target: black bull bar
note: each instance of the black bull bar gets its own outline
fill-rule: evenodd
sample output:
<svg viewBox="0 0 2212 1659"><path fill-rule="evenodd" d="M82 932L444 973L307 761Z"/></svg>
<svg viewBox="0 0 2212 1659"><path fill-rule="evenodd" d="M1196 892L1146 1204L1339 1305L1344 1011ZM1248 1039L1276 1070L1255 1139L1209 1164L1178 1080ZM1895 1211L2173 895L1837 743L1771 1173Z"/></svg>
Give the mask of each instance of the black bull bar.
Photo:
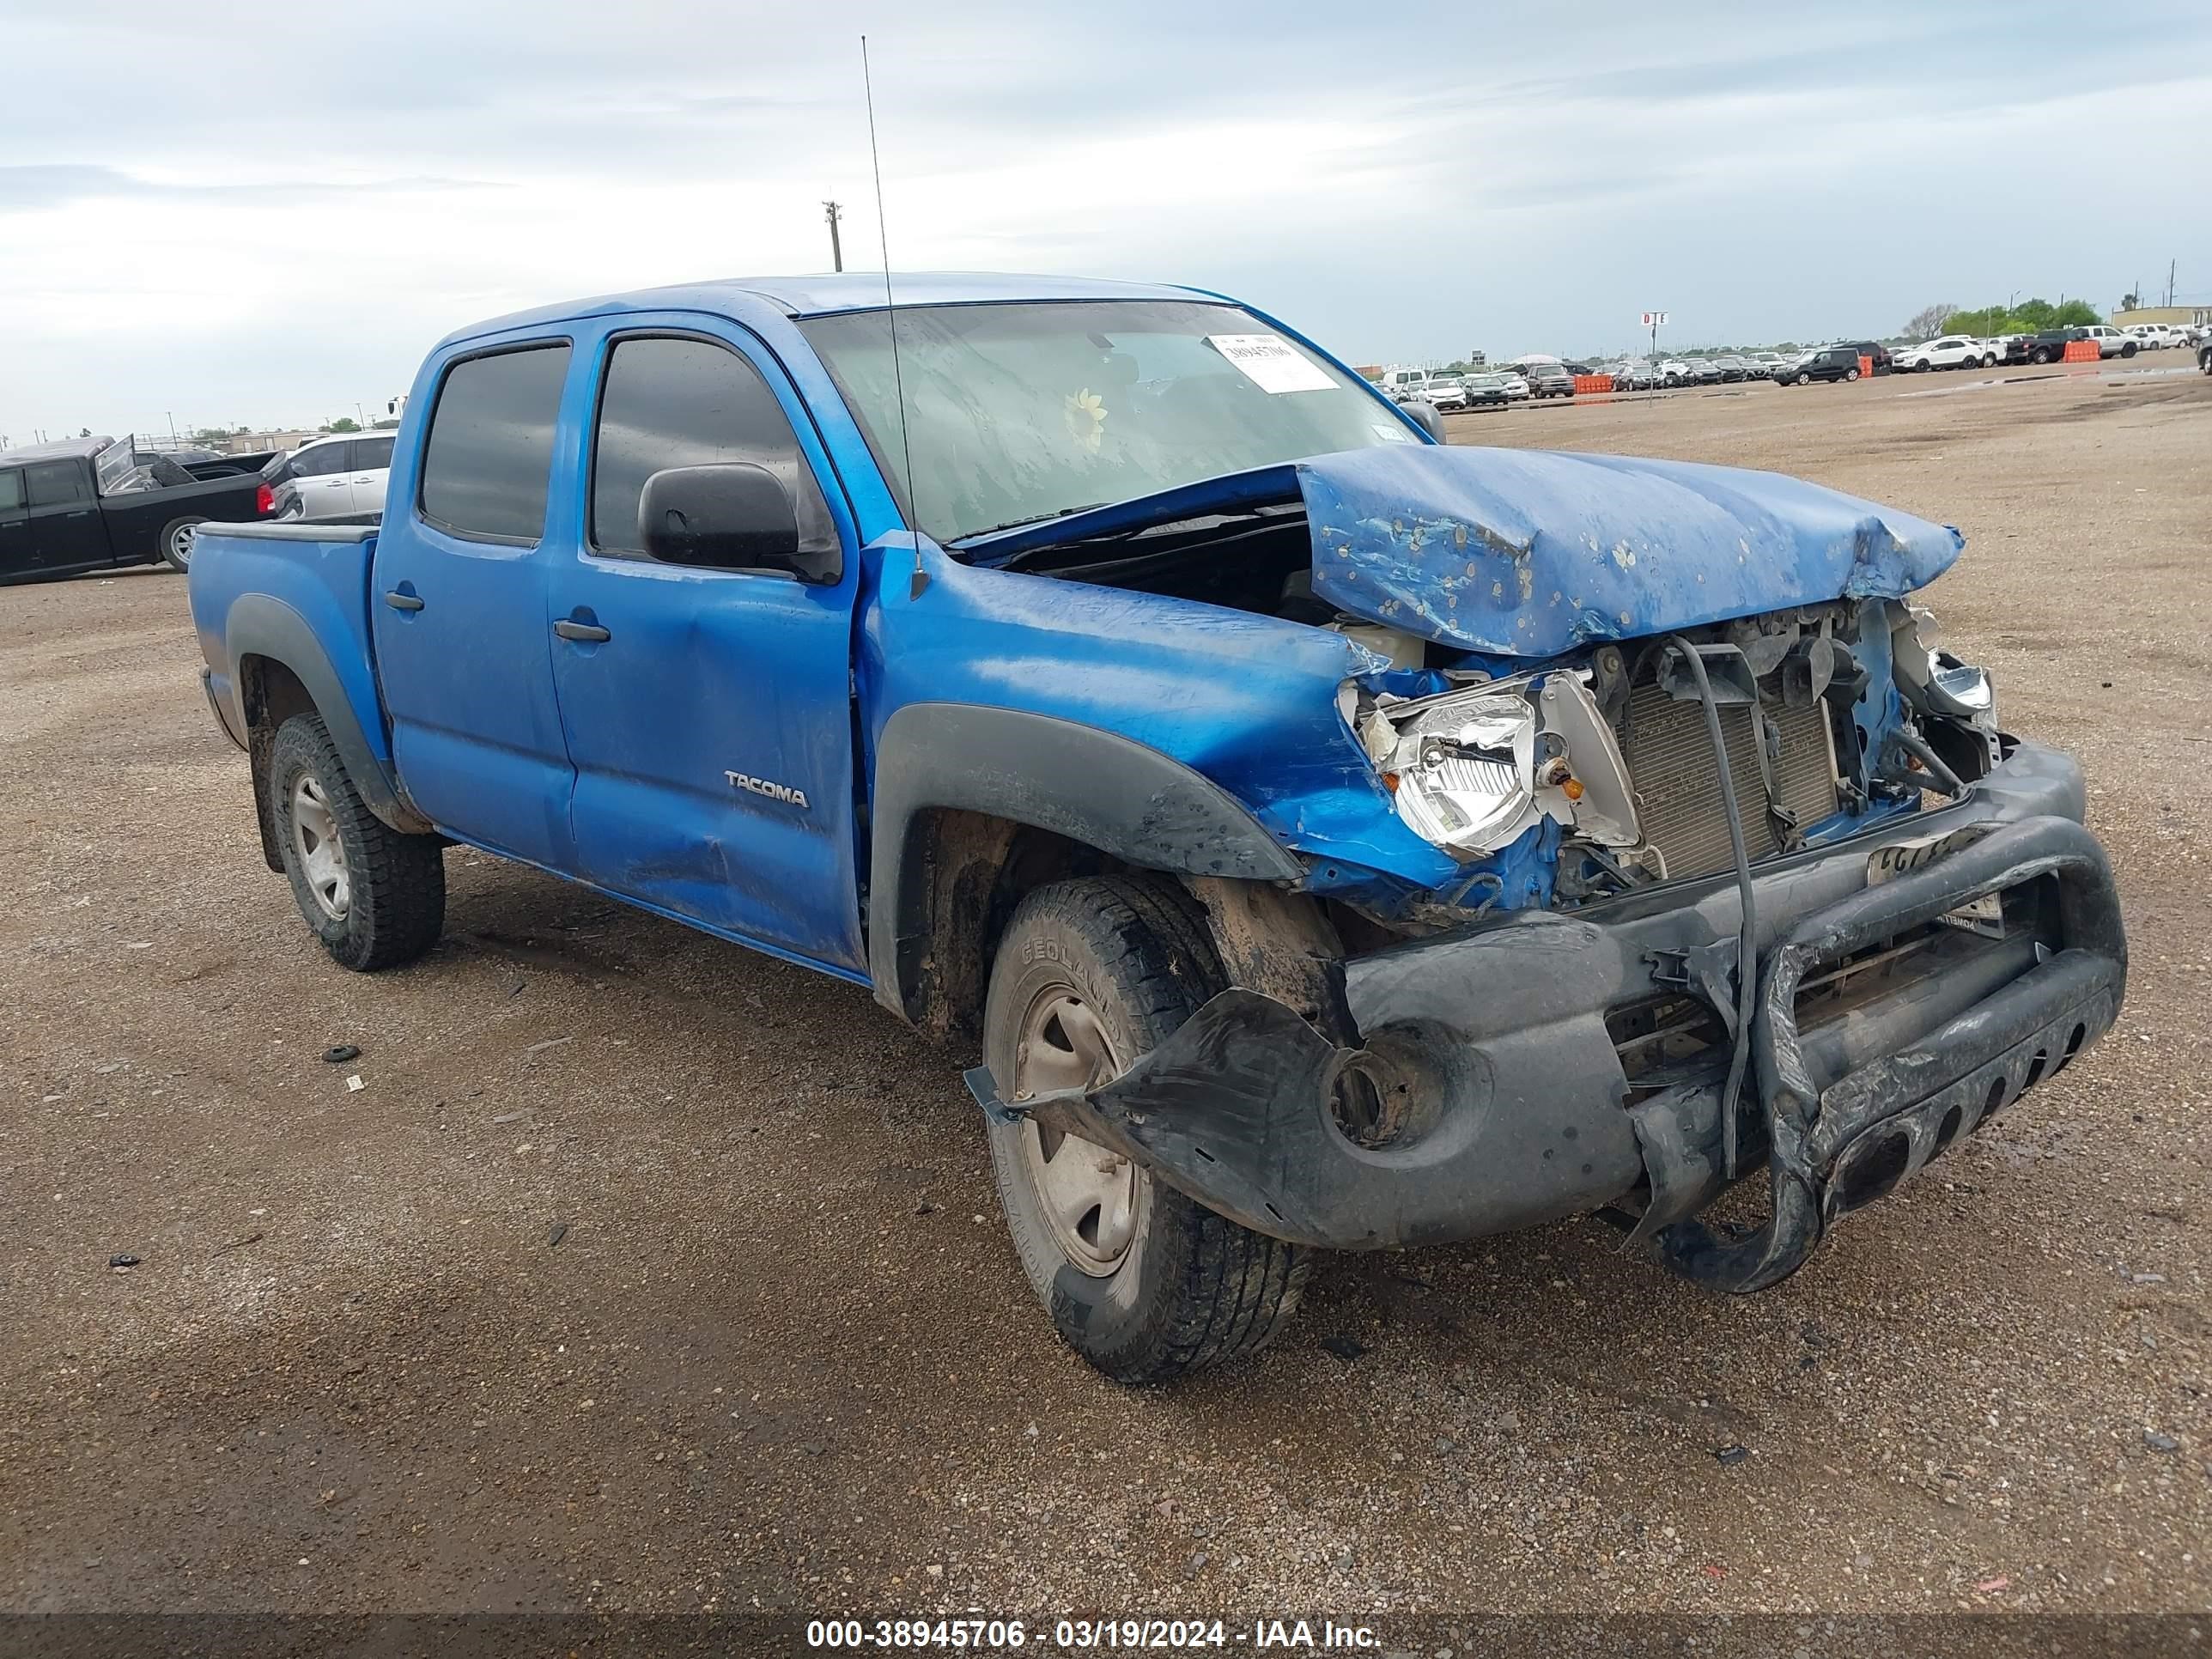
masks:
<svg viewBox="0 0 2212 1659"><path fill-rule="evenodd" d="M1747 1292L1775 1284L1803 1263L1838 1214L1881 1196L2095 1040L2115 1019L2125 985L2125 942L2109 865L2094 838L2073 820L2045 815L2004 823L1929 865L1802 915L1765 951L1752 1040L1758 1101L1747 1103L1746 1146L1765 1144L1771 1209L1762 1226L1725 1234L1679 1212L1636 1231L1663 1263L1712 1288ZM1207 1001L1170 1039L1109 1084L1004 1103L987 1067L968 1072L966 1082L994 1121L1030 1121L1116 1150L1214 1211L1275 1238L1327 1249L1389 1248L1494 1232L1470 1196L1469 1164L1446 1126L1427 1136L1443 1150L1374 1151L1346 1136L1331 1107L1334 1091L1365 1051L1338 1045L1285 1004L1256 991L1232 988ZM1940 918L1972 900L2049 877L2057 888L2056 944L2036 946L2030 967L1969 1007L1821 1087L1815 1084L1795 1012L1797 990L1809 974ZM1647 1146L1648 1221L1656 1220L1670 1182L1657 1148ZM1712 1176L1696 1191L1698 1207L1720 1188L1710 1145L1688 1162Z"/></svg>

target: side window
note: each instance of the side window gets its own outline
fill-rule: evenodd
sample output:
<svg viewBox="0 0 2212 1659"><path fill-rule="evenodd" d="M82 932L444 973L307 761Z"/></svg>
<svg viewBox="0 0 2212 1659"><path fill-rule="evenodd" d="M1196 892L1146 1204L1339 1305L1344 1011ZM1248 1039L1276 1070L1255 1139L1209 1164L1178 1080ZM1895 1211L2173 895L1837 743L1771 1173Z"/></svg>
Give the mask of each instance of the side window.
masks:
<svg viewBox="0 0 2212 1659"><path fill-rule="evenodd" d="M481 539L520 543L537 542L544 533L556 417L570 355L566 342L461 360L447 371L433 413L421 472L420 506L423 517L455 534Z"/></svg>
<svg viewBox="0 0 2212 1659"><path fill-rule="evenodd" d="M0 512L20 510L26 505L26 498L22 472L18 470L0 470Z"/></svg>
<svg viewBox="0 0 2212 1659"><path fill-rule="evenodd" d="M350 446L353 451L352 469L359 471L388 469L391 464L394 440L388 435L357 440Z"/></svg>
<svg viewBox="0 0 2212 1659"><path fill-rule="evenodd" d="M29 465L23 469L29 504L33 507L52 506L90 501L93 498L86 469L74 460Z"/></svg>
<svg viewBox="0 0 2212 1659"><path fill-rule="evenodd" d="M736 463L760 465L782 483L796 509L801 554L811 556L823 580L836 580L839 549L834 524L784 411L761 373L744 357L721 344L691 337L635 337L617 340L608 363L592 445L590 538L599 552L644 557L639 527L640 501L647 479L663 469Z"/></svg>
<svg viewBox="0 0 2212 1659"><path fill-rule="evenodd" d="M290 471L294 477L323 477L347 471L346 457L350 446L346 441L336 441L310 447L295 453L290 464Z"/></svg>

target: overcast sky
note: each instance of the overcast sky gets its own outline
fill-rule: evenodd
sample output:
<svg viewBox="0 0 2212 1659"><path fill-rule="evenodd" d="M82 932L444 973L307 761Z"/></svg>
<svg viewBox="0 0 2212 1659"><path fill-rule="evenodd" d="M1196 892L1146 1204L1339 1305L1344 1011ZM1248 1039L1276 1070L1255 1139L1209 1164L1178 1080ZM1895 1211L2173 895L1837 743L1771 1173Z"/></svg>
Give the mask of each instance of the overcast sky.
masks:
<svg viewBox="0 0 2212 1659"><path fill-rule="evenodd" d="M823 198L845 202L848 266L879 266L857 36L871 36L890 244L897 267L1069 272L1187 283L1249 297L1358 363L1627 348L1646 306L1672 313L1662 347L1889 333L1926 302L2082 295L2106 308L2135 283L2212 303L2212 7L1869 0L1847 6L1450 3L1057 6L975 0L868 6L592 0L223 5L0 0L0 434L301 422L369 410L406 386L426 346L457 325L529 303L690 278L827 268Z"/></svg>

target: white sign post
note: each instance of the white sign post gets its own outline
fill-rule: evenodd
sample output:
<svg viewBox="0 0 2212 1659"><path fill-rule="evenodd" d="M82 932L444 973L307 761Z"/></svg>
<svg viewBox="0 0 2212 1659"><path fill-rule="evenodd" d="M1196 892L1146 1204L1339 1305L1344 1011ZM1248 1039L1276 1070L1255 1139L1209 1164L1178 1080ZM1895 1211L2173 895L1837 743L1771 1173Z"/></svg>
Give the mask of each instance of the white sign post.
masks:
<svg viewBox="0 0 2212 1659"><path fill-rule="evenodd" d="M1640 314L1642 322L1650 331L1650 341L1653 386L1656 392L1660 382L1660 379L1656 350L1656 332L1658 326L1667 323L1668 319L1667 312L1646 310Z"/></svg>

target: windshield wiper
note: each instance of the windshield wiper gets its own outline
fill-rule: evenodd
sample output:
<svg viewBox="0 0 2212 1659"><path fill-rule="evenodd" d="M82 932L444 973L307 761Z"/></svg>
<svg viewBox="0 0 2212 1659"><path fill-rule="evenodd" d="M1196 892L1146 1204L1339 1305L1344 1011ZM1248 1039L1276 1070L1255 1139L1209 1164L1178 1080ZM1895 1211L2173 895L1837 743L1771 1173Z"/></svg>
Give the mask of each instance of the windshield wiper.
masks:
<svg viewBox="0 0 2212 1659"><path fill-rule="evenodd" d="M1043 512L1012 520L980 530L964 533L945 544L950 547L958 548L984 538L1018 528L1074 515L1109 505L1109 502L1102 501Z"/></svg>

